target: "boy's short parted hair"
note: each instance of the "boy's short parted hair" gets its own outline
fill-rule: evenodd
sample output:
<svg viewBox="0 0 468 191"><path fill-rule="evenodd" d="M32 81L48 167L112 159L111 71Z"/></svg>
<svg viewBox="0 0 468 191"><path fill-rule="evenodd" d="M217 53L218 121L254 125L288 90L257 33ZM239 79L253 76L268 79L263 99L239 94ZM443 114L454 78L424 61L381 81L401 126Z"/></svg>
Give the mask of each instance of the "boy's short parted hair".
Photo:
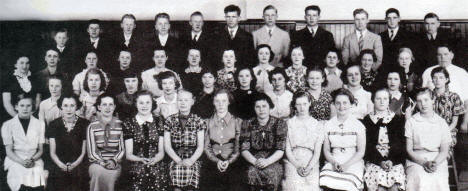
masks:
<svg viewBox="0 0 468 191"><path fill-rule="evenodd" d="M55 32L54 36L55 36L59 33L65 33L68 38L68 29L64 28L61 28L56 31Z"/></svg>
<svg viewBox="0 0 468 191"><path fill-rule="evenodd" d="M70 91L65 92L62 96L61 94L60 98L57 101L57 105L60 110L62 110L62 105L65 98L70 99L74 99L76 103L74 104L76 104L76 108L77 110L81 108L82 107L82 103L79 100L79 99L78 95L77 95Z"/></svg>
<svg viewBox="0 0 468 191"><path fill-rule="evenodd" d="M319 16L321 14L321 10L319 6L315 5L309 5L311 6L307 6L304 11L306 15L307 13L307 11L311 10L319 12L318 13Z"/></svg>
<svg viewBox="0 0 468 191"><path fill-rule="evenodd" d="M96 19L92 19L88 21L88 25L86 26L90 27L88 26L92 24L96 24L100 25L100 20Z"/></svg>
<svg viewBox="0 0 468 191"><path fill-rule="evenodd" d="M190 15L190 19L191 18L195 16L199 16L203 17L203 15L200 11L196 11L194 12Z"/></svg>
<svg viewBox="0 0 468 191"><path fill-rule="evenodd" d="M364 13L368 19L369 17L369 15L367 11L361 8L357 8L359 9L355 9L353 12L353 16L354 18L357 14L361 14Z"/></svg>
<svg viewBox="0 0 468 191"><path fill-rule="evenodd" d="M241 13L241 9L237 6L232 4L227 6L224 8L224 13L227 14L229 12L236 12L239 17Z"/></svg>
<svg viewBox="0 0 468 191"><path fill-rule="evenodd" d="M121 21L122 23L124 19L126 18L133 19L136 23L136 17L132 14L124 14L121 19Z"/></svg>
<svg viewBox="0 0 468 191"><path fill-rule="evenodd" d="M83 83L83 89L88 92L89 92L89 90L88 79L90 74L98 74L100 77L101 81L99 91L105 91L107 87L106 87L107 85L104 73L100 70L96 68L92 68L94 69L90 69L86 72L85 77Z"/></svg>
<svg viewBox="0 0 468 191"><path fill-rule="evenodd" d="M281 74L284 78L285 80L285 84L287 84L289 80L290 80L288 75L287 74L284 69L277 67L276 66L273 70L268 73L268 77L271 84L273 77L272 79L273 75L277 74Z"/></svg>
<svg viewBox="0 0 468 191"><path fill-rule="evenodd" d="M158 19L165 18L169 21L170 21L170 17L167 13L163 12L164 13L158 13L155 17L154 22L156 23Z"/></svg>
<svg viewBox="0 0 468 191"><path fill-rule="evenodd" d="M174 80L175 86L175 90L179 89L181 85L175 73L171 71L165 71L153 76L157 81L158 83L158 88L162 90L163 89L162 85L162 81L165 79L173 78Z"/></svg>
<svg viewBox="0 0 468 191"><path fill-rule="evenodd" d="M390 8L388 9L387 9L385 13L385 17L389 17L387 16L391 13L395 13L398 17L400 17L400 13L398 9L394 8Z"/></svg>
<svg viewBox="0 0 468 191"><path fill-rule="evenodd" d="M436 14L432 12L429 13L424 16L424 20L428 19L429 18L436 18L438 22L439 20L439 16Z"/></svg>
<svg viewBox="0 0 468 191"><path fill-rule="evenodd" d="M276 8L277 7L275 7L272 5L268 5L262 10L264 11L261 13L265 13L265 11L269 10L272 9L270 10L275 10L275 14L276 13L278 12Z"/></svg>
<svg viewBox="0 0 468 191"><path fill-rule="evenodd" d="M445 48L444 47L448 49L449 51L453 53L454 51L453 46L447 43L440 43L437 45L437 49L441 48Z"/></svg>
<svg viewBox="0 0 468 191"><path fill-rule="evenodd" d="M258 54L260 49L262 48L266 48L268 49L270 53L269 62L272 62L275 56L274 52L272 50L271 46L267 44L262 44L258 45L256 49L257 57L258 59Z"/></svg>

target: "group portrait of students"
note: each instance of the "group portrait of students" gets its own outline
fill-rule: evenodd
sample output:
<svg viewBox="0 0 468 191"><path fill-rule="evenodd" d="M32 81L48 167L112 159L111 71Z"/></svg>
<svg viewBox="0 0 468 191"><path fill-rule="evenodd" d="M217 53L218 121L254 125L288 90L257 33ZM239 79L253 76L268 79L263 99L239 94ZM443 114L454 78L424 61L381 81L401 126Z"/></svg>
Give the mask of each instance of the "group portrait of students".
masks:
<svg viewBox="0 0 468 191"><path fill-rule="evenodd" d="M453 34L440 29L439 16L433 12L425 15L422 33L414 33L400 26L400 11L390 7L384 14L388 29L378 35L368 30L369 16L365 9L355 9L352 14L355 29L345 37L341 48L337 49L332 33L319 26L321 10L316 4L304 8L305 28L295 31L287 31L277 26L278 10L271 4L263 9L264 25L250 34L239 26L241 9L234 4L224 8L226 26L217 32L204 27L204 18L201 12L193 12L189 19L191 29L174 37L171 33L171 20L167 13L158 13L154 20L154 31L137 31L135 15L123 14L120 24L122 31L103 35L101 22L96 19L90 20L86 29L88 37L69 43L72 32L65 28L55 29L53 39L40 54L47 66L37 71L31 71L30 55L18 51L11 71L4 72L2 79L1 137L4 148L1 160L4 170L1 180L12 191L38 190L101 191L125 190L224 191L270 191L367 190L449 191L448 161L454 156L458 136L468 134L468 118L464 115L468 108L468 89L462 85L468 81L468 72L453 63L458 46Z"/></svg>

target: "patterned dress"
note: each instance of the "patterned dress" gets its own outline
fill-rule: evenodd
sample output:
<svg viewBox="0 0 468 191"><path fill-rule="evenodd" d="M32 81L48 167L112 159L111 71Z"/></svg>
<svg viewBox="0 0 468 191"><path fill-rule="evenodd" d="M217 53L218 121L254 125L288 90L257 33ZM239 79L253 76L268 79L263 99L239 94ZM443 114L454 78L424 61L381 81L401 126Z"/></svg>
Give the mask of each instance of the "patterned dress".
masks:
<svg viewBox="0 0 468 191"><path fill-rule="evenodd" d="M377 72L375 72L372 70L369 72L362 72L362 75L361 84L366 91L372 91L374 87L374 81L375 81L377 76Z"/></svg>
<svg viewBox="0 0 468 191"><path fill-rule="evenodd" d="M312 96L311 106L310 107L310 112L311 116L317 120L321 121L325 120L329 120L331 116L331 110L330 106L333 101L332 97L331 97L330 93L329 93L323 89L321 91L318 99L316 99Z"/></svg>
<svg viewBox="0 0 468 191"><path fill-rule="evenodd" d="M302 68L296 69L291 66L286 69L285 70L286 73L289 78L290 78L287 84L286 85L289 90L294 93L299 90L303 91L307 89L306 79L307 67L305 66L300 67Z"/></svg>
<svg viewBox="0 0 468 191"><path fill-rule="evenodd" d="M285 150L287 131L286 121L274 117L270 117L269 120L265 126L261 126L256 118L250 120L244 121L243 120L240 140L241 142L241 151L248 151L256 158L269 158L276 150ZM260 186L267 187L272 190L278 190L278 188L283 176L283 167L278 161L263 169L259 169L252 165L248 165L247 174L248 184L252 186Z"/></svg>
<svg viewBox="0 0 468 191"><path fill-rule="evenodd" d="M187 116L182 116L177 113L168 117L164 123L164 130L170 132L171 136L171 143L172 147L178 156L182 159L186 159L191 157L194 153L197 147L197 134L198 132L206 129L206 125L204 121L198 116L192 113ZM178 187L190 187L198 188L199 184L201 163L198 159L192 166L188 167L171 161L169 167L169 173L173 186Z"/></svg>
<svg viewBox="0 0 468 191"><path fill-rule="evenodd" d="M163 136L164 132L159 122L158 118L154 117L152 122L145 121L140 126L140 123L135 117L127 119L123 124L124 136L124 140L133 139L133 154L139 157L146 158L153 158L158 152L159 138ZM153 190L164 191L168 190L169 182L167 170L167 165L163 160L151 166L138 162L130 162L129 166L130 184L130 190L139 191Z"/></svg>
<svg viewBox="0 0 468 191"><path fill-rule="evenodd" d="M234 74L236 70L236 68L233 69L235 70L228 72L227 72L225 68L222 69L217 71L217 75L216 86L221 89L226 89L232 92L238 88L235 82Z"/></svg>
<svg viewBox="0 0 468 191"><path fill-rule="evenodd" d="M464 114L464 106L463 102L457 93L452 92L448 90L448 86L446 90L443 94L439 95L436 93L433 94L435 99L434 104L434 111L446 121L449 126L452 122L454 116L459 116L463 114ZM452 156L453 152L453 147L456 145L457 141L457 135L458 129L455 128L451 129L450 128L452 139L450 146L450 156Z"/></svg>

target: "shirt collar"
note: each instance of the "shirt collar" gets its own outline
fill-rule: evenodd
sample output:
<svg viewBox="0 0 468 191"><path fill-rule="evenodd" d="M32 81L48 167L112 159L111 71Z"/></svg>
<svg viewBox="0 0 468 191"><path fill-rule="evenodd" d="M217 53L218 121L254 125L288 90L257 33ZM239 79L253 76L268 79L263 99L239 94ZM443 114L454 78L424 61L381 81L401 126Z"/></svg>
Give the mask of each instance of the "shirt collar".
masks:
<svg viewBox="0 0 468 191"><path fill-rule="evenodd" d="M307 27L310 33L311 31L311 34L313 29L313 31L314 37L316 34L318 29L318 25L315 26L307 26Z"/></svg>
<svg viewBox="0 0 468 191"><path fill-rule="evenodd" d="M90 40L91 44L92 43L96 42L97 44L100 38L99 37L95 40L94 41L91 37Z"/></svg>
<svg viewBox="0 0 468 191"><path fill-rule="evenodd" d="M151 123L155 120L154 119L152 115L149 115L151 116L145 119L141 116L140 115L136 115L135 118L138 124L141 125L142 125L147 122Z"/></svg>
<svg viewBox="0 0 468 191"><path fill-rule="evenodd" d="M383 119L383 121L381 121L385 124L388 124L393 118L395 115L395 113L390 111L386 114L388 115L382 116L384 117L378 116L374 113L376 112L374 112L370 114L369 115L370 119L375 123L377 123L379 119Z"/></svg>
<svg viewBox="0 0 468 191"><path fill-rule="evenodd" d="M225 121L223 122L227 123L232 119L232 115L228 112L227 113L223 118L220 118L216 113L215 115L215 119L218 121Z"/></svg>
<svg viewBox="0 0 468 191"><path fill-rule="evenodd" d="M230 29L232 28L227 27L229 28L227 28L229 35L231 30L232 32L234 37L235 37L238 30L239 26L235 26L237 27Z"/></svg>
<svg viewBox="0 0 468 191"><path fill-rule="evenodd" d="M192 40L196 34L197 36L196 40L198 40L200 38L201 34L203 31L198 32L198 33L193 31L192 29L191 34L192 39L191 37Z"/></svg>
<svg viewBox="0 0 468 191"><path fill-rule="evenodd" d="M338 68L337 67L334 71L334 73L338 76L340 76L342 71ZM324 70L327 76L328 75L329 75L331 71L326 67L325 66Z"/></svg>
<svg viewBox="0 0 468 191"><path fill-rule="evenodd" d="M361 36L362 34L363 38L366 36L368 30L366 29L362 31L360 31L356 30L356 33L359 40L359 36Z"/></svg>
<svg viewBox="0 0 468 191"><path fill-rule="evenodd" d="M177 103L177 94L175 94L174 99L170 101L166 100L164 96L161 96L160 99L160 103L169 104L173 104Z"/></svg>
<svg viewBox="0 0 468 191"><path fill-rule="evenodd" d="M430 123L434 123L434 125L437 121L438 115L434 112L432 117L430 118L426 118L422 117L420 112L419 112L415 114L411 117L415 120L419 122L424 122L426 121Z"/></svg>
<svg viewBox="0 0 468 191"><path fill-rule="evenodd" d="M31 72L29 70L28 72L25 77L24 75L20 73L18 69L15 69L13 75L19 77L19 78L23 78L31 76Z"/></svg>
<svg viewBox="0 0 468 191"><path fill-rule="evenodd" d="M390 35L392 30L393 30L394 34L395 35L396 35L399 29L399 27L394 28L396 29L391 29L389 28L388 27L388 31Z"/></svg>

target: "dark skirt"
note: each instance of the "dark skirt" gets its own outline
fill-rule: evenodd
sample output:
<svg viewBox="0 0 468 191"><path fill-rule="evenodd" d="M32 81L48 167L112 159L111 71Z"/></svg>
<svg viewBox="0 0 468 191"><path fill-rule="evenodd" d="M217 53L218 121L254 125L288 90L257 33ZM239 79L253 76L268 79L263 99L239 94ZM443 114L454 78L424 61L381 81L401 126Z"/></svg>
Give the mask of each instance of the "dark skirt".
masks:
<svg viewBox="0 0 468 191"><path fill-rule="evenodd" d="M220 172L217 167L217 163L207 159L205 155L202 156L203 166L201 172L200 186L200 190L207 191L233 191L248 190L246 182L245 173L244 175L245 169L245 161L241 161L241 157L227 167L229 168L224 172Z"/></svg>

